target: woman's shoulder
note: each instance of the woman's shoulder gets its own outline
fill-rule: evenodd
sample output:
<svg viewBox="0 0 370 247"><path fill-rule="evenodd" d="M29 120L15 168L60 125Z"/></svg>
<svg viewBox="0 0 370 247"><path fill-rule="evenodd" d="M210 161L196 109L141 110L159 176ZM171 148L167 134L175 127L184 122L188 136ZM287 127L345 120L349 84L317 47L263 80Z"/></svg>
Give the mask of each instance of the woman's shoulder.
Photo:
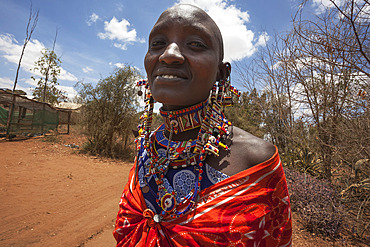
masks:
<svg viewBox="0 0 370 247"><path fill-rule="evenodd" d="M246 169L269 160L276 152L276 148L273 144L251 134L237 127L234 127L233 131L232 146L232 150L231 157L237 159L240 163L244 163Z"/></svg>
<svg viewBox="0 0 370 247"><path fill-rule="evenodd" d="M272 144L241 129L233 126L233 132L232 143L230 147L230 153L226 153L224 150L220 150L220 157L213 157L213 156L208 159L208 163L214 168L230 176L231 176L270 159L274 155L276 151L276 147Z"/></svg>

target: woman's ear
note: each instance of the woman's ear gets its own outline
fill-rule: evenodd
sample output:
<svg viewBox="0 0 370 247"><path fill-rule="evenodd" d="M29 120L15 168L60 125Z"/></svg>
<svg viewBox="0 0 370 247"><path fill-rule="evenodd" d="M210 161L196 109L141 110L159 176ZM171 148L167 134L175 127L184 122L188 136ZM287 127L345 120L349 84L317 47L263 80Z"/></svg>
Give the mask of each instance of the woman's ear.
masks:
<svg viewBox="0 0 370 247"><path fill-rule="evenodd" d="M230 76L231 70L231 66L229 62L223 63L224 62L220 63L219 68L217 80L219 81L221 80L225 80Z"/></svg>

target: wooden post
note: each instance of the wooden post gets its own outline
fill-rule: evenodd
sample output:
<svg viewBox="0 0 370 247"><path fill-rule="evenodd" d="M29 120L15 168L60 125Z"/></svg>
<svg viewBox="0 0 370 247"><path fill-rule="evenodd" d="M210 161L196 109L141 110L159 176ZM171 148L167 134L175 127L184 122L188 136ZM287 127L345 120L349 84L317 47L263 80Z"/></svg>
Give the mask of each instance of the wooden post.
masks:
<svg viewBox="0 0 370 247"><path fill-rule="evenodd" d="M16 95L12 94L12 102L10 106L9 107L9 112L8 116L7 123L6 138L9 139L10 139L10 134L11 122L14 109L15 100L15 96Z"/></svg>
<svg viewBox="0 0 370 247"><path fill-rule="evenodd" d="M58 120L57 124L56 129L57 134L59 134L59 127L58 129L59 125L59 110L57 110L57 122Z"/></svg>
<svg viewBox="0 0 370 247"><path fill-rule="evenodd" d="M22 115L22 108L20 105L18 108L19 113L18 111L18 116L17 123L21 123L20 122Z"/></svg>
<svg viewBox="0 0 370 247"><path fill-rule="evenodd" d="M73 112L69 111L68 112L68 121L67 130L67 134L69 134L70 130L70 125L71 113Z"/></svg>

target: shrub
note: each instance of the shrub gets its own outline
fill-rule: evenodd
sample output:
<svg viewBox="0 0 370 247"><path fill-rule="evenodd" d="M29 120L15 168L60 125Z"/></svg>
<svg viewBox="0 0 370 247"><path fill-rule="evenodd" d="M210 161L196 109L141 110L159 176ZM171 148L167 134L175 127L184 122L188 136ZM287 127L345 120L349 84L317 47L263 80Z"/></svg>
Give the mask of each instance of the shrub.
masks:
<svg viewBox="0 0 370 247"><path fill-rule="evenodd" d="M79 94L78 102L83 104L81 111L81 124L87 137L88 141L83 147L83 151L88 152L94 155L99 155L112 158L127 159L132 159L134 152L132 142L132 130L136 129L137 121L137 106L138 106L135 87L135 82L140 76L139 72L134 67L126 66L123 68L118 69L108 77L100 80L96 86L86 83L79 82L77 85Z"/></svg>
<svg viewBox="0 0 370 247"><path fill-rule="evenodd" d="M338 195L333 187L329 183L324 180L318 179L313 177L308 174L304 174L290 169L285 169L285 173L287 178L288 187L290 195L292 211L298 212L303 222L302 223L305 228L311 232L332 238L336 237L339 234L343 220L343 208L338 199Z"/></svg>

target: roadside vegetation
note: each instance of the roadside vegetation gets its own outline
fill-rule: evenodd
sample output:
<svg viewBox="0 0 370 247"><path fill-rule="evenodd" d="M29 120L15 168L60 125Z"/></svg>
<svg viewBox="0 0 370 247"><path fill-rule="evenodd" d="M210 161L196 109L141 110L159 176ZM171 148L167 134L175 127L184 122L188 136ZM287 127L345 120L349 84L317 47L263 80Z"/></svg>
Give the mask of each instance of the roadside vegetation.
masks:
<svg viewBox="0 0 370 247"><path fill-rule="evenodd" d="M279 149L285 167L291 197L292 209L299 214L306 228L312 232L335 239L342 234L350 235L354 239L369 243L370 211L370 114L369 110L370 76L370 46L369 29L370 17L369 13L370 5L368 1L347 0L340 5L336 5L337 1L331 0L333 6L325 10L314 19L306 20L305 5L308 1L303 1L300 9L294 17L292 29L285 33L279 33L269 39L264 49L260 49L256 58L248 63L238 63L237 68L241 79L240 84L244 85L247 90L227 113L230 120L236 125L275 144Z"/></svg>
<svg viewBox="0 0 370 247"><path fill-rule="evenodd" d="M100 80L96 86L89 83L79 82L76 84L79 94L76 101L83 105L81 109L81 123L84 133L88 140L83 147L83 151L96 155L122 159L131 159L134 154L132 130L136 129L138 118L138 108L137 91L135 88L135 83L140 77L139 73L135 68L128 66L116 70L108 77Z"/></svg>

